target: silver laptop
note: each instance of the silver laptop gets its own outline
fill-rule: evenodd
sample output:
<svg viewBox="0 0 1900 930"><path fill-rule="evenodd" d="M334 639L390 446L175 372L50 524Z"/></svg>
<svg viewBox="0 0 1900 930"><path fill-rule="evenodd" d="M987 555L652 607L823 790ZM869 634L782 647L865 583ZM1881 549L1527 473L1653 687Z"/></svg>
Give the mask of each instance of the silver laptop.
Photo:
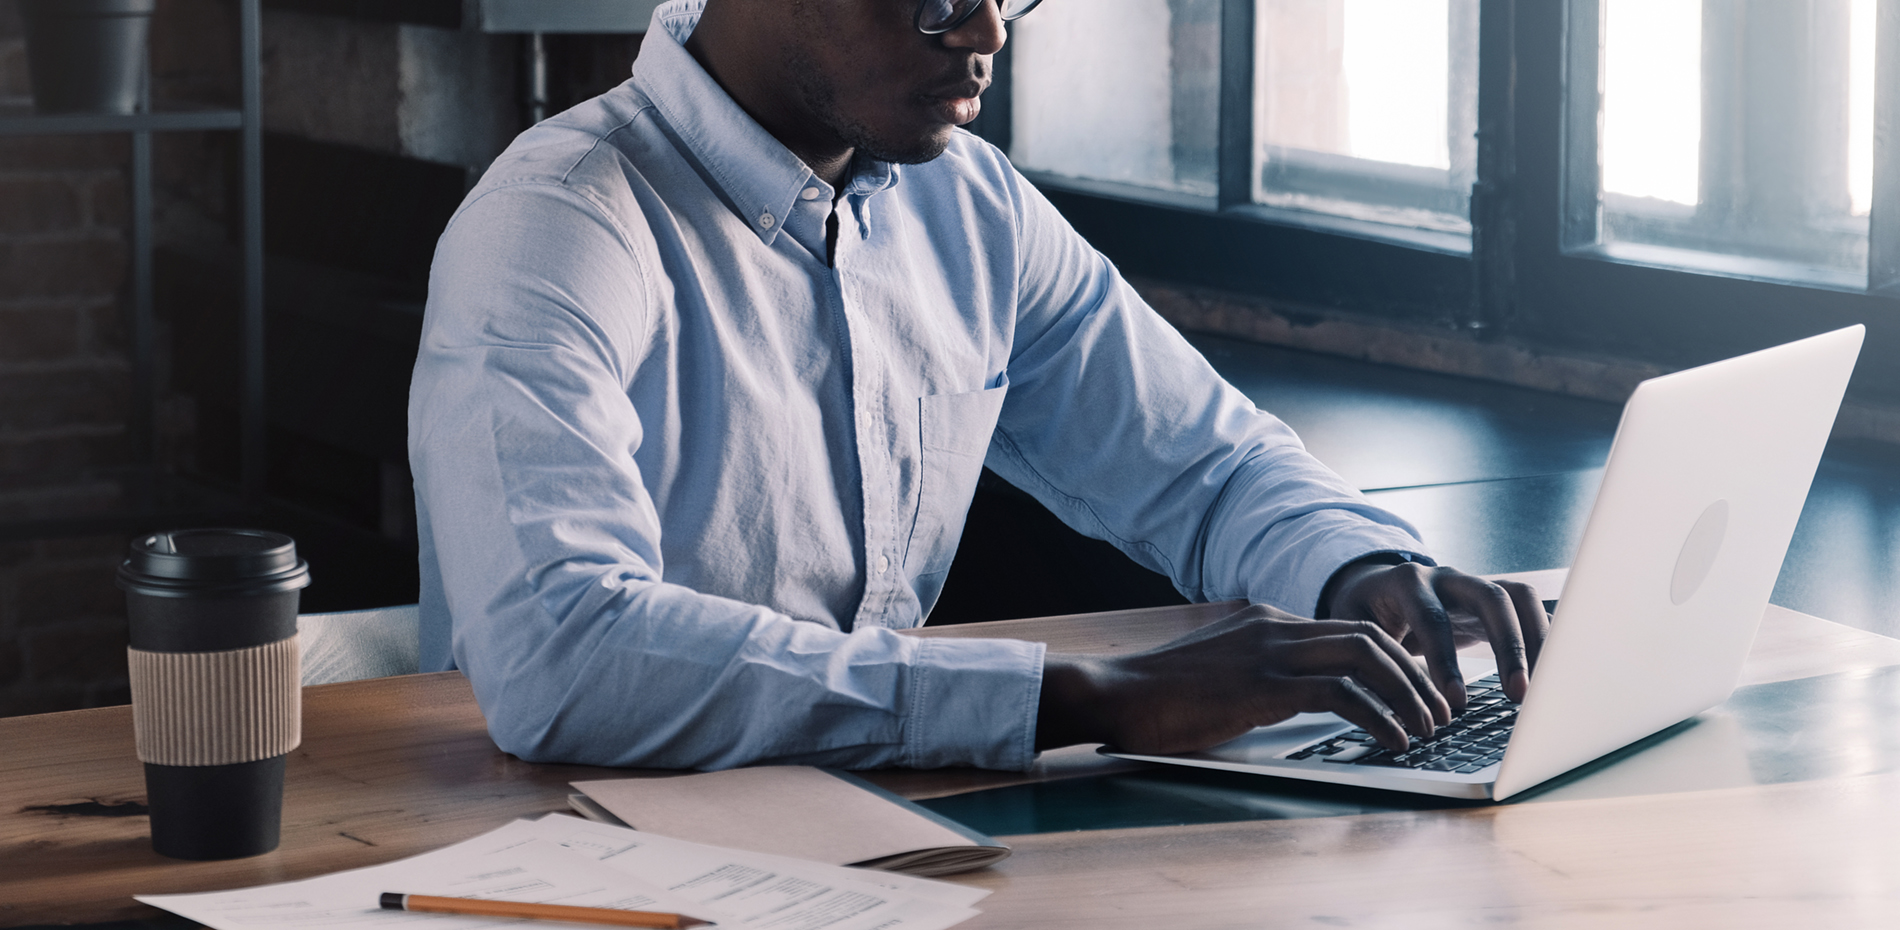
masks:
<svg viewBox="0 0 1900 930"><path fill-rule="evenodd" d="M1521 707L1486 689L1488 664L1461 657L1473 700L1464 715L1403 753L1390 752L1335 715L1306 714L1201 752L1161 757L1103 751L1116 757L1462 798L1503 800L1726 701L1736 684L1777 577L1861 346L1865 327L1855 326L1643 382L1625 407L1592 512L1526 698Z"/></svg>

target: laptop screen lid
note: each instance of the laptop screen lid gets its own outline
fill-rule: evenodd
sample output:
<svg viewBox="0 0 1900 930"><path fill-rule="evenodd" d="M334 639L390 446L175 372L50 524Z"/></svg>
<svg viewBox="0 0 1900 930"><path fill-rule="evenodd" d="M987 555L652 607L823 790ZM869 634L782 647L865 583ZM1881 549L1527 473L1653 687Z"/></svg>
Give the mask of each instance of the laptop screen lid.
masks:
<svg viewBox="0 0 1900 930"><path fill-rule="evenodd" d="M1727 700L1735 685L1781 567L1863 340L1865 327L1855 326L1642 382L1625 407L1594 507L1491 795L1503 799Z"/></svg>

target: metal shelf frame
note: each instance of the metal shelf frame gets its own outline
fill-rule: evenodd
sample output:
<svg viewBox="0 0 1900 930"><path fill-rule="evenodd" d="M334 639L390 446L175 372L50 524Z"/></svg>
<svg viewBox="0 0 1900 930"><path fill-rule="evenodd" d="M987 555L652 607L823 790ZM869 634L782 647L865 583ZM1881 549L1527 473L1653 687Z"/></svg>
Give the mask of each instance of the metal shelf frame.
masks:
<svg viewBox="0 0 1900 930"><path fill-rule="evenodd" d="M243 110L234 109L191 108L127 115L85 114L37 115L21 108L0 107L0 136L113 133L118 132L154 132L232 130L241 129L245 122Z"/></svg>
<svg viewBox="0 0 1900 930"><path fill-rule="evenodd" d="M147 402L134 405L129 428L132 447L152 466L157 462L157 406L163 386L157 383L156 336L154 317L153 133L232 130L240 133L239 212L242 275L240 295L240 491L246 507L260 507L266 491L264 376L264 252L262 190L261 0L239 0L240 106L237 110L180 104L152 105L148 95L142 112L128 115L96 114L36 115L23 106L0 106L0 136L125 133L131 136L130 323L134 390L145 395ZM105 524L102 517L94 516L69 521L31 521L30 528L40 534L64 535L59 526L71 522L73 531ZM124 519L136 521L152 509L152 501L141 500ZM24 524L6 530L28 530Z"/></svg>

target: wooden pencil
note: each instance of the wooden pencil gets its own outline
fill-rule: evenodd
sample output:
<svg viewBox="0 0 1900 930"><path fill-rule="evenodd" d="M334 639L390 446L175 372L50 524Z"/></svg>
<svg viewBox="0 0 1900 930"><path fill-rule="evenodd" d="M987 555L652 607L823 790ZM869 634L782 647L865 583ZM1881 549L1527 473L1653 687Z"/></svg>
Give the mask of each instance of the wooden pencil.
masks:
<svg viewBox="0 0 1900 930"><path fill-rule="evenodd" d="M380 902L382 909L435 913L558 921L668 930L707 926L713 922L678 914L550 904L393 893L381 894Z"/></svg>

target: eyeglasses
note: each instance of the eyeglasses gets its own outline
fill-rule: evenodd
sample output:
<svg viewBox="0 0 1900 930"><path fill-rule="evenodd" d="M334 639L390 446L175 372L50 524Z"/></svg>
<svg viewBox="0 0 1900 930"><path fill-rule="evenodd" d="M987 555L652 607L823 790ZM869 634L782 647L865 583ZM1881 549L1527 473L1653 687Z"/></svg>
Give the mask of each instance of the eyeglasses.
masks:
<svg viewBox="0 0 1900 930"><path fill-rule="evenodd" d="M947 33L959 27L989 0L919 0L915 20L916 29L925 34L932 35ZM1027 15L1041 0L998 0L1002 20L1011 21Z"/></svg>

